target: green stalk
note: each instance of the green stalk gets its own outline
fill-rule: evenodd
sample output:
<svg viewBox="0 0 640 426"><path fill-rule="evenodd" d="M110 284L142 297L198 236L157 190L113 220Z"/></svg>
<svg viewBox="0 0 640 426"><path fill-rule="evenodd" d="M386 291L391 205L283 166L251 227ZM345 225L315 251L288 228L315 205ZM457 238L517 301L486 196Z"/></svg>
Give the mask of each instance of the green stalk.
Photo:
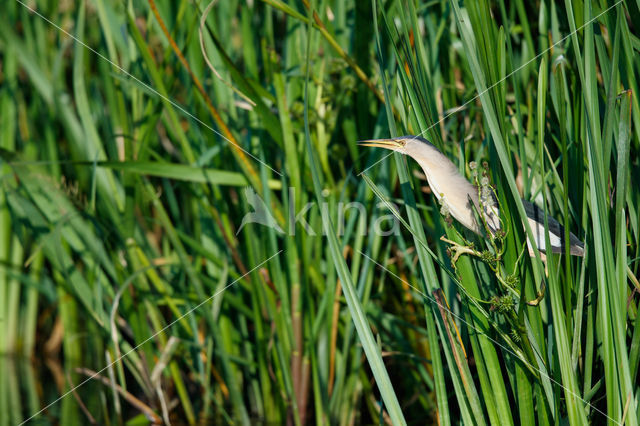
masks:
<svg viewBox="0 0 640 426"><path fill-rule="evenodd" d="M331 256L343 286L344 293L354 323L370 366L386 408L394 424L401 425L406 424L396 395L381 357L379 349L374 339L354 286L347 266L341 254L340 244L336 235L332 220L322 208L322 221L331 252ZM305 114L304 120L306 149L312 174L313 184L317 202L320 206L323 201L321 181L310 137L310 132L308 120L308 88L310 56L311 52L307 50L307 70L305 88ZM310 30L308 34L310 44Z"/></svg>

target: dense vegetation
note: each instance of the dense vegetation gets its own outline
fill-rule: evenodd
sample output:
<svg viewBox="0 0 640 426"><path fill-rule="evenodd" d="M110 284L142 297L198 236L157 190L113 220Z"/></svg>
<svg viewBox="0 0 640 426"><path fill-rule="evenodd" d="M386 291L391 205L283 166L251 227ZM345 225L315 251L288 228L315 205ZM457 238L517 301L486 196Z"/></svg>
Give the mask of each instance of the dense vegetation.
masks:
<svg viewBox="0 0 640 426"><path fill-rule="evenodd" d="M352 1L208 1L133 0L123 1L5 0L0 21L0 354L0 425L40 420L63 424L141 422L317 423L562 424L639 424L640 295L640 251L640 108L638 102L640 1ZM486 240L471 234L442 212L415 163L397 154L357 146L356 140L420 133L456 163L467 178L498 195L504 232ZM535 203L585 242L585 257L527 254L521 197ZM242 219L261 212L262 224Z"/></svg>

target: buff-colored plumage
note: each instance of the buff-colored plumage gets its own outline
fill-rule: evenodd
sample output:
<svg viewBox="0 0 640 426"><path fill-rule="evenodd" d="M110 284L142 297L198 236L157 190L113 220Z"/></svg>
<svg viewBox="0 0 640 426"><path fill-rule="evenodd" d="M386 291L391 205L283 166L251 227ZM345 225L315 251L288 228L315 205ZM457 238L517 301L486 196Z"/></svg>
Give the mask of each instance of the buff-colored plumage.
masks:
<svg viewBox="0 0 640 426"><path fill-rule="evenodd" d="M479 234L484 234L484 227L476 218L472 203L476 206L477 211L483 215L491 233L500 228L499 211L494 199L490 197L483 204L484 210L479 202L478 189L465 179L459 172L457 167L431 143L421 137L411 136L404 136L398 138L362 141L360 145L389 149L412 157L421 167L433 192L438 200L445 205L453 218L469 229ZM537 247L542 251L546 251L546 245L544 231L544 218L542 210L526 200L522 200L529 223L535 238ZM549 236L552 252L557 253L564 253L564 229L555 219L548 217ZM570 255L584 256L584 245L574 234L570 233Z"/></svg>

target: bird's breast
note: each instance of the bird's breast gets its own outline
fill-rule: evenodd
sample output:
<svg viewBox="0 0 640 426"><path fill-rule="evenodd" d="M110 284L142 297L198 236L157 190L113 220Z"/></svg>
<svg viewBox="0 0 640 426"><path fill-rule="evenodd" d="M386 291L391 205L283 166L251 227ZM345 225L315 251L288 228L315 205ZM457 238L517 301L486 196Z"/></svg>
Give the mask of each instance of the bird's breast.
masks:
<svg viewBox="0 0 640 426"><path fill-rule="evenodd" d="M440 173L430 173L423 168L429 184L436 197L441 203L446 205L452 217L469 229L481 235L484 231L484 226L476 221L476 215L472 206L472 202L480 212L481 210L478 201L478 189L461 176L456 169L440 171ZM490 228L495 229L499 228L498 214L497 209L485 209L485 218Z"/></svg>

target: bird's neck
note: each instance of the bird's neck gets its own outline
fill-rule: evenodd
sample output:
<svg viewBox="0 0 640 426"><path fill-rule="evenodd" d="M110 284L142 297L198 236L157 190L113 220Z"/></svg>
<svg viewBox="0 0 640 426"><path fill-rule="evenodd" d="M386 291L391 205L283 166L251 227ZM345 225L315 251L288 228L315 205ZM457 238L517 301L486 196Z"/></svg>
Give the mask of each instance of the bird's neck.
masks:
<svg viewBox="0 0 640 426"><path fill-rule="evenodd" d="M459 172L457 167L447 157L443 155L426 158L414 157L423 169L432 192L441 203L446 204L451 215L466 227L479 234L483 234L483 225L477 222L471 203L480 211L478 189L474 186ZM496 211L486 211L485 218L491 229L499 227Z"/></svg>

